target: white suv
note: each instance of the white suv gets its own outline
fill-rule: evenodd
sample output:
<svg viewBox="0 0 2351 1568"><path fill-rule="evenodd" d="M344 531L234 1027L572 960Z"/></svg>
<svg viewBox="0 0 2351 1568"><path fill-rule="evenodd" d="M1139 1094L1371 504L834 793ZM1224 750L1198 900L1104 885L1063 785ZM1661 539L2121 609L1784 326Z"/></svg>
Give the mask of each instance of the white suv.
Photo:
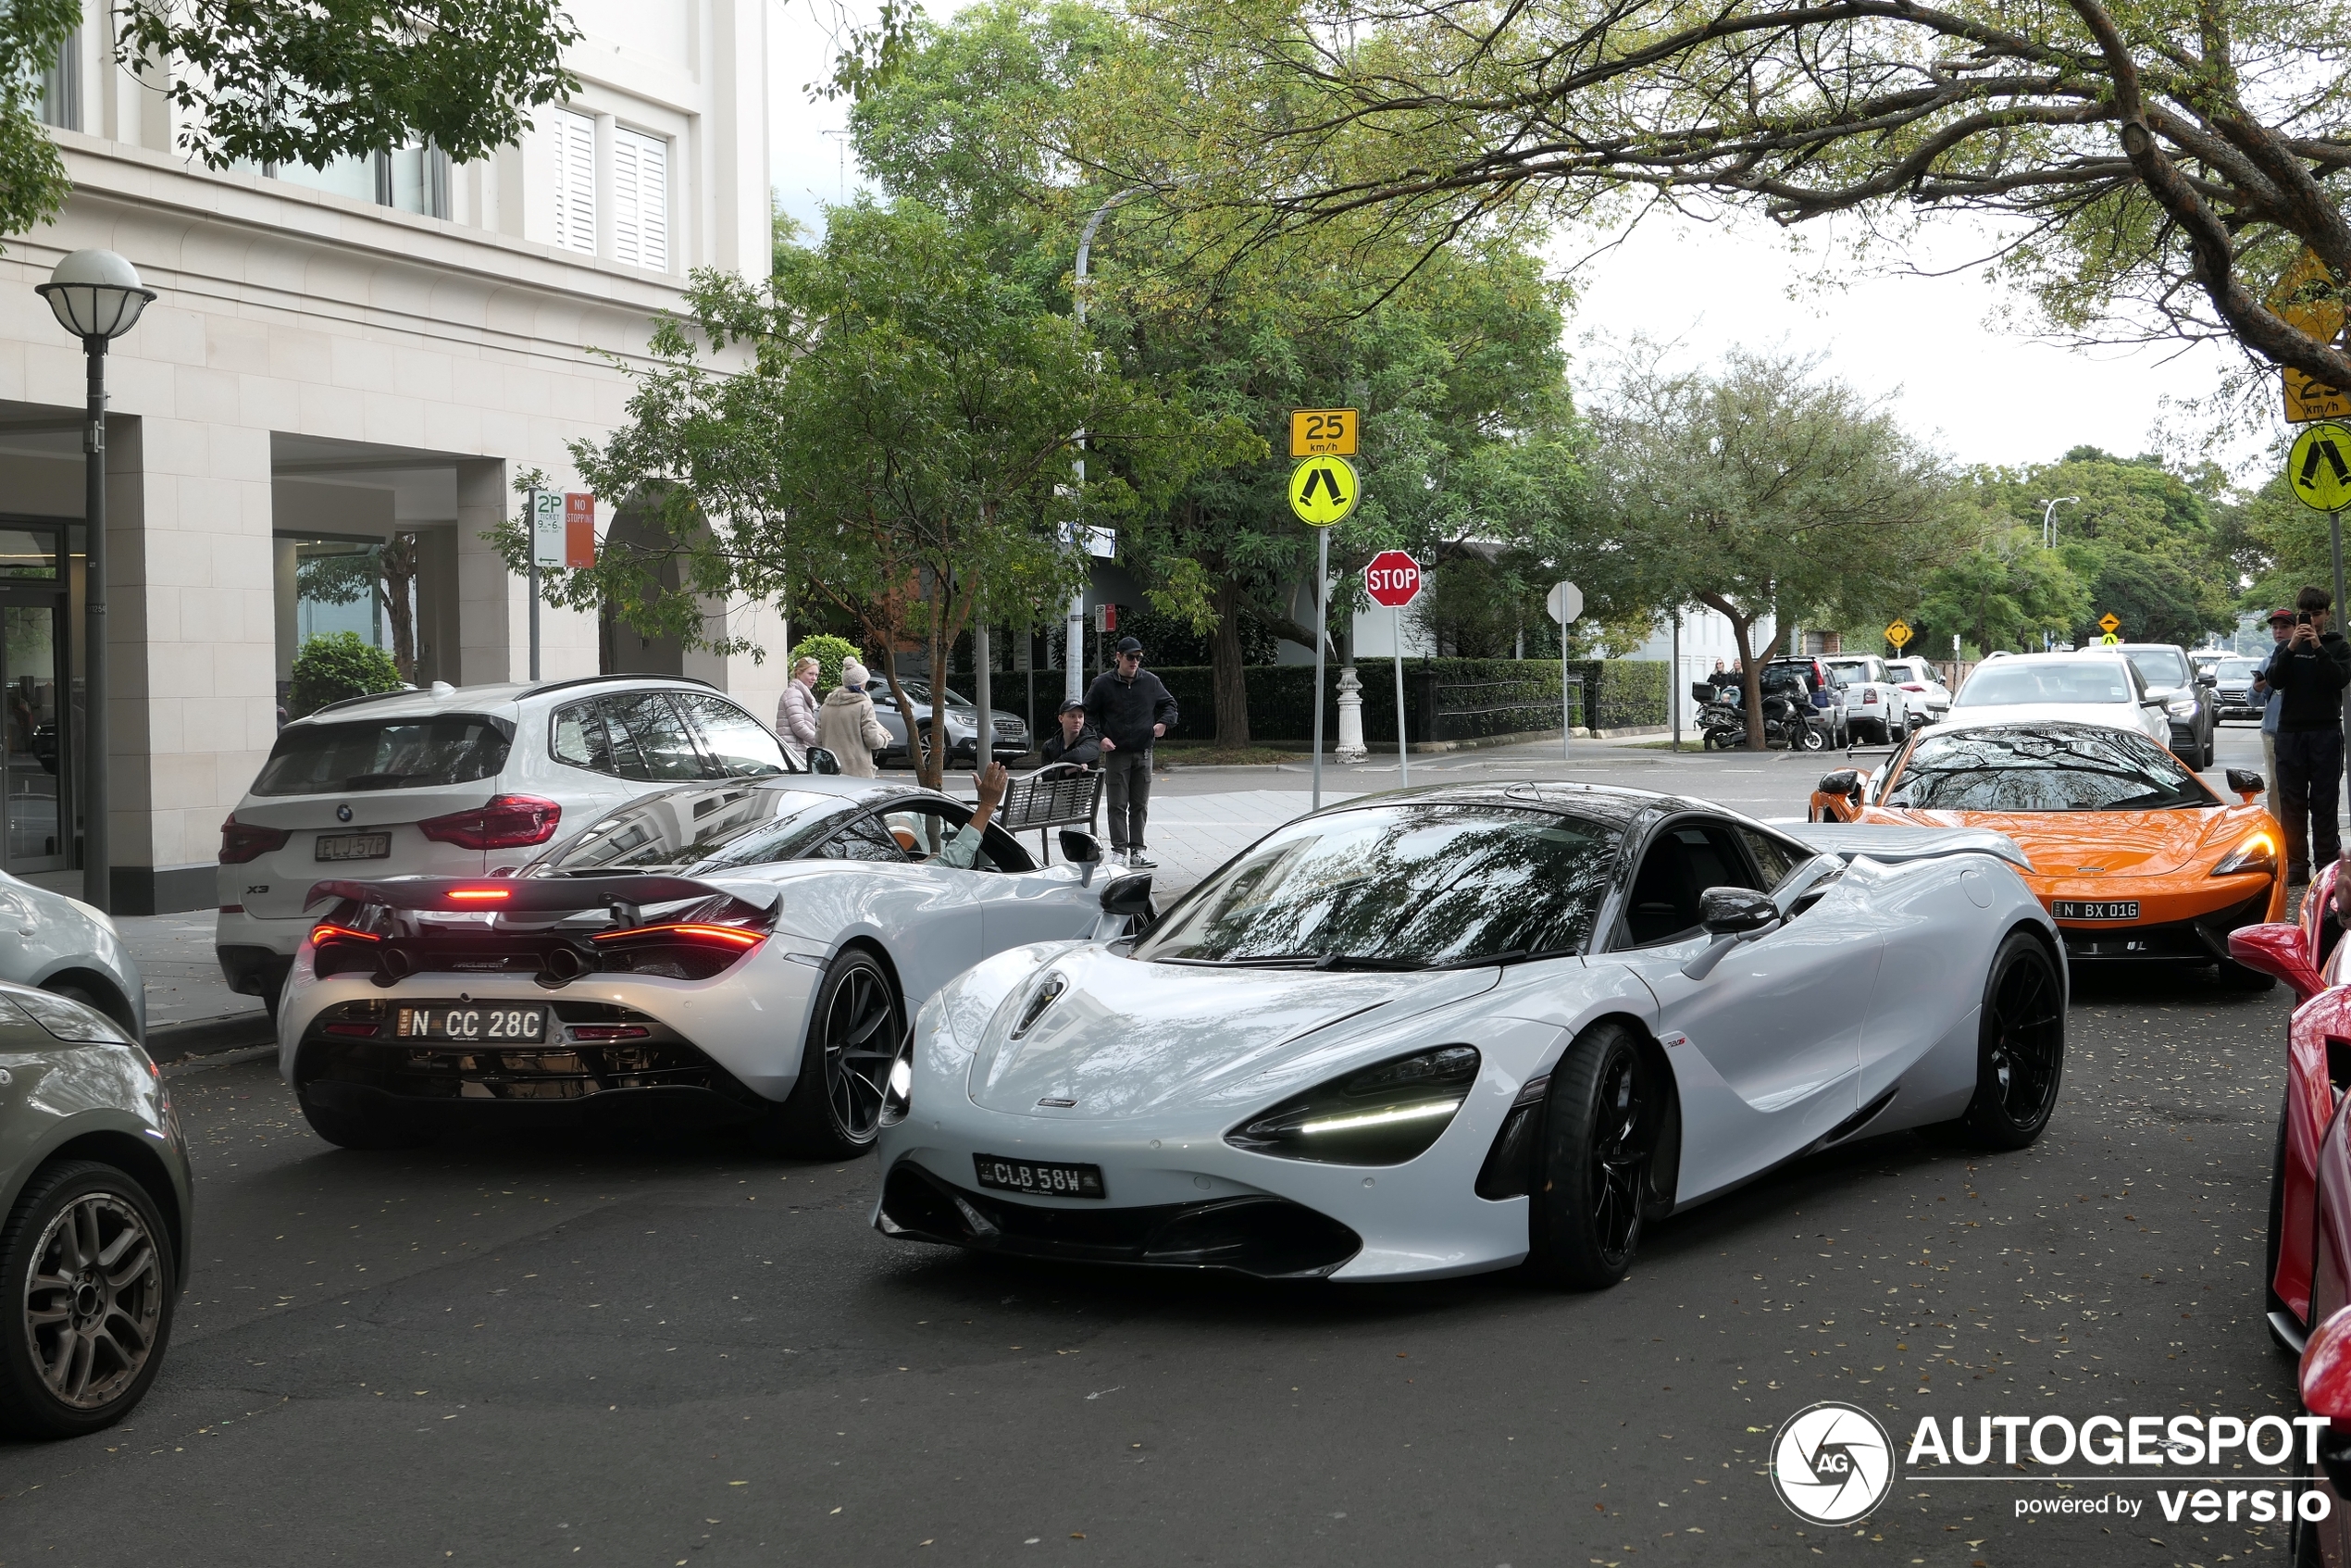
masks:
<svg viewBox="0 0 2351 1568"><path fill-rule="evenodd" d="M1914 710L1885 660L1875 655L1825 654L1820 658L1846 683L1850 732L1883 744L1899 743L1911 729L1925 723L1923 703Z"/></svg>
<svg viewBox="0 0 2351 1568"><path fill-rule="evenodd" d="M273 1014L292 957L311 922L304 917L310 889L321 879L412 875L495 876L525 864L566 829L581 828L628 798L690 780L805 771L767 726L701 681L622 675L566 681L406 691L336 703L282 728L261 773L222 827L215 949L231 989L262 997Z"/></svg>

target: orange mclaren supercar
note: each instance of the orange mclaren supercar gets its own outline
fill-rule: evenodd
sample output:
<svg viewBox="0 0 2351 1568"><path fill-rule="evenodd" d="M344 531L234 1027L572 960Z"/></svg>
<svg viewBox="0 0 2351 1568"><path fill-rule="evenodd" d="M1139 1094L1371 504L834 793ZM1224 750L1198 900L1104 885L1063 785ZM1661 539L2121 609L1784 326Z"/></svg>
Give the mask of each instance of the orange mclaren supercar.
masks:
<svg viewBox="0 0 2351 1568"><path fill-rule="evenodd" d="M2273 982L2229 958L2228 935L2240 927L2283 920L2287 900L2279 827L2255 799L2264 786L2260 776L2231 768L2226 778L2238 802L2224 801L2172 753L2139 733L2095 725L2044 721L1936 727L1911 740L1873 774L1844 769L1825 776L1811 799L1812 820L1988 828L2011 838L2032 865L2024 879L2058 924L2072 964L2147 963L2217 964L2223 982L2259 990Z"/></svg>

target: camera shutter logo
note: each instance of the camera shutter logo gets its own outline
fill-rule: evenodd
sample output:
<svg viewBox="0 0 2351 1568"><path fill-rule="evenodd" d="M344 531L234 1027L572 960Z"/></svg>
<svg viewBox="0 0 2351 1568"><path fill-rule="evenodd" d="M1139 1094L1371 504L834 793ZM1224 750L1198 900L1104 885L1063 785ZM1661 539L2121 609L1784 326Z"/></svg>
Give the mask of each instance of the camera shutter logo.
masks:
<svg viewBox="0 0 2351 1568"><path fill-rule="evenodd" d="M1847 1524L1864 1517L1889 1494L1895 1476L1894 1447L1883 1425L1867 1412L1848 1404L1828 1400L1801 1410L1783 1423L1773 1437L1771 1471L1774 1489L1791 1512L1810 1522L1826 1524Z"/></svg>

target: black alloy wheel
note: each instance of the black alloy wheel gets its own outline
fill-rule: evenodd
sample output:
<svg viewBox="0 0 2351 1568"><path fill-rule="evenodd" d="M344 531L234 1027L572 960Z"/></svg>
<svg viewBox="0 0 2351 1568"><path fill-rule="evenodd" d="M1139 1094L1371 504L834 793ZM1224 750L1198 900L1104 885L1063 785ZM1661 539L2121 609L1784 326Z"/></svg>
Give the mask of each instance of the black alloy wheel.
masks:
<svg viewBox="0 0 2351 1568"><path fill-rule="evenodd" d="M878 1133L891 1064L901 1053L907 1029L903 1005L890 974L869 950L854 947L844 950L829 965L816 993L798 1080L787 1100L771 1111L766 1139L777 1152L807 1159L846 1159L869 1150Z"/></svg>
<svg viewBox="0 0 2351 1568"><path fill-rule="evenodd" d="M1624 1279L1640 1241L1650 1166L1664 1117L1664 1084L1632 1031L1621 1025L1602 1023L1574 1040L1552 1073L1530 1214L1530 1269L1549 1282L1578 1289L1606 1288Z"/></svg>
<svg viewBox="0 0 2351 1568"><path fill-rule="evenodd" d="M119 1420L141 1400L160 1367L177 1293L170 1239L155 1201L135 1179L116 1167L94 1162L61 1161L35 1174L0 1235L0 1299L16 1323L0 1332L0 1429L32 1437L70 1437L96 1431Z"/></svg>
<svg viewBox="0 0 2351 1568"><path fill-rule="evenodd" d="M2064 995L2058 970L2046 947L2031 934L2012 931L1998 949L1987 977L1980 1020L1978 1088L1960 1122L1977 1142L1994 1149L2021 1149L2038 1139L2054 1108L2062 1078L2065 1037Z"/></svg>

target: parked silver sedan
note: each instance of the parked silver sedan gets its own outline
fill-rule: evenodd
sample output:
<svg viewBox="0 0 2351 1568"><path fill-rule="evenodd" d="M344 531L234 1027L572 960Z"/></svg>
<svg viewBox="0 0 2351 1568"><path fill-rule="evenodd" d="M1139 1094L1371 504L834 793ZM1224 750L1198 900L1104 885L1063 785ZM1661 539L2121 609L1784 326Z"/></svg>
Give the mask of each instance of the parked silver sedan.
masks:
<svg viewBox="0 0 2351 1568"><path fill-rule="evenodd" d="M114 1424L138 1404L158 1373L187 1272L193 1193L185 1144L156 1066L118 1021L79 1002L32 987L0 983L0 1435L53 1438L87 1435Z"/></svg>
<svg viewBox="0 0 2351 1568"><path fill-rule="evenodd" d="M29 986L85 1003L113 1020L134 1041L145 1039L145 1009L142 976L110 917L85 902L0 873L0 980Z"/></svg>

